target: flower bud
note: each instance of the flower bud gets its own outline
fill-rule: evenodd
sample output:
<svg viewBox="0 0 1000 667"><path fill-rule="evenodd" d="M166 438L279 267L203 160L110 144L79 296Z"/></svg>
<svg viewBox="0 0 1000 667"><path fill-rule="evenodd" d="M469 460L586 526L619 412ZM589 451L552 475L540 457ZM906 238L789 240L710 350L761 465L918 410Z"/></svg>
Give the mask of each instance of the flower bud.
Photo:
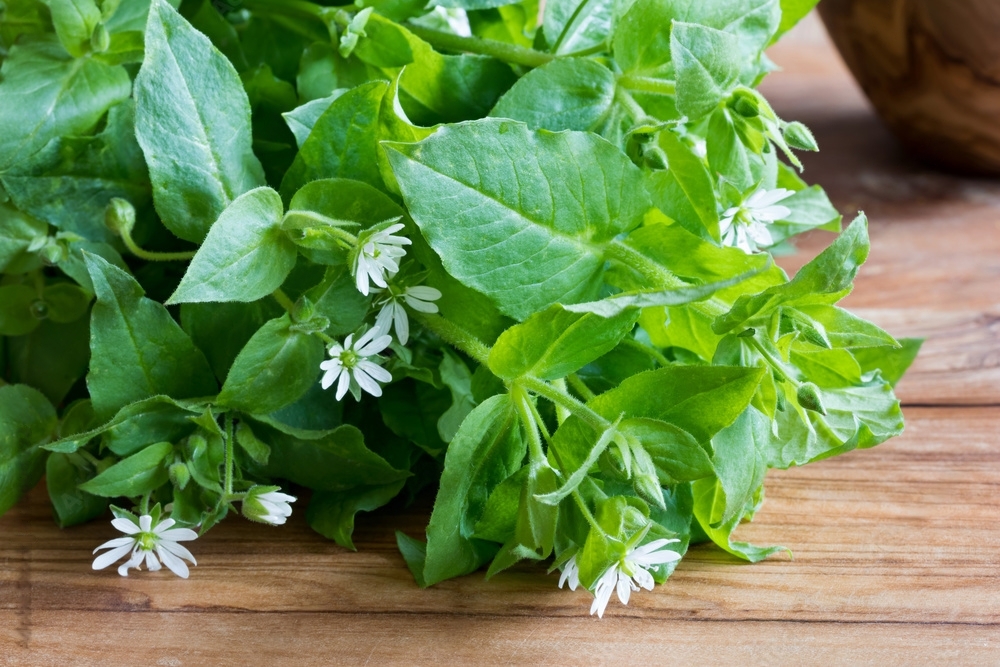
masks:
<svg viewBox="0 0 1000 667"><path fill-rule="evenodd" d="M169 479L174 486L180 490L184 490L190 480L191 476L190 472L186 464L182 462L178 462L171 465L168 470Z"/></svg>
<svg viewBox="0 0 1000 667"><path fill-rule="evenodd" d="M292 513L290 503L295 502L296 498L280 492L280 487L274 486L254 486L247 493L242 502L241 511L244 516L253 521L275 525L282 525Z"/></svg>
<svg viewBox="0 0 1000 667"><path fill-rule="evenodd" d="M95 27L91 35L91 50L95 53L103 53L107 51L110 46L110 34L103 23L98 23Z"/></svg>
<svg viewBox="0 0 1000 667"><path fill-rule="evenodd" d="M733 94L729 101L728 106L739 115L745 118L754 118L760 115L759 103L753 93L745 90L736 90Z"/></svg>
<svg viewBox="0 0 1000 667"><path fill-rule="evenodd" d="M806 382L799 386L797 393L797 399L801 407L825 415L827 414L823 405L819 389L814 383Z"/></svg>
<svg viewBox="0 0 1000 667"><path fill-rule="evenodd" d="M666 507L663 495L663 491L652 459L643 446L637 442L630 442L633 465L633 487L639 497L662 510Z"/></svg>
<svg viewBox="0 0 1000 667"><path fill-rule="evenodd" d="M105 224L110 230L119 235L130 234L133 230L136 218L135 210L131 203L126 200L115 197L110 200L105 210Z"/></svg>
<svg viewBox="0 0 1000 667"><path fill-rule="evenodd" d="M303 294L295 303L291 313L292 322L300 323L305 322L313 318L315 314L315 306L311 300Z"/></svg>
<svg viewBox="0 0 1000 667"><path fill-rule="evenodd" d="M791 122L786 125L783 131L783 136L788 145L801 150L814 151L819 151L817 143L811 131L804 125L798 122Z"/></svg>

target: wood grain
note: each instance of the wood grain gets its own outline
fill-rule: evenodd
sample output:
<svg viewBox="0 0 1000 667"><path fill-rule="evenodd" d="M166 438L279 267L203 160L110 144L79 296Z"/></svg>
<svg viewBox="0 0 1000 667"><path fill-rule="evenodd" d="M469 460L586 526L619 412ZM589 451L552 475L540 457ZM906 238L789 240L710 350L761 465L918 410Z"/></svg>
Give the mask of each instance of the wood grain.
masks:
<svg viewBox="0 0 1000 667"><path fill-rule="evenodd" d="M898 390L907 407L907 431L893 442L798 469L769 472L767 502L755 522L741 528L740 537L757 543L787 545L795 554L748 566L707 545L694 548L667 585L635 595L628 608L612 603L603 621L588 616L589 595L558 590L555 577L533 567L518 568L487 583L479 573L419 591L395 548L393 529L419 535L427 520L427 504L359 516L355 554L313 534L298 510L288 525L276 530L233 518L194 544L199 565L186 582L166 573L134 573L128 578L90 570L91 549L114 535L105 522L60 531L52 522L43 487L35 490L0 521L0 665L40 667L71 665L180 665L461 664L704 664L831 665L1000 664L1000 292L1000 185L939 175L910 161L880 125L813 21L771 53L787 69L769 79L766 90L781 116L813 125L824 153L806 156L806 177L825 185L842 211L865 207L871 218L872 254L848 303L898 335L926 335L926 349ZM804 238L801 253L781 259L793 271L830 240L828 233Z"/></svg>

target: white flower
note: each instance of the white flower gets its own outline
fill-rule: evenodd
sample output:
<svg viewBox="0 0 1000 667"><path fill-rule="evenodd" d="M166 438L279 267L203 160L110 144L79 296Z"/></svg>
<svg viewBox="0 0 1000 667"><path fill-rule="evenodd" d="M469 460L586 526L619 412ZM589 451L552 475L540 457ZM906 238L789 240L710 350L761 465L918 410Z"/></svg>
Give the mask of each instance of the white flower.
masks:
<svg viewBox="0 0 1000 667"><path fill-rule="evenodd" d="M407 287L403 292L398 292L393 286L389 286L386 296L376 303L382 306L374 326L387 334L394 325L396 337L402 345L407 345L409 334L409 326L408 317L402 303L404 303L414 310L426 313L438 313L438 305L431 303L441 298L442 294L439 290L426 286L417 286Z"/></svg>
<svg viewBox="0 0 1000 667"><path fill-rule="evenodd" d="M378 398L383 393L378 382L389 382L392 378L390 373L370 359L390 345L392 338L379 328L374 326L352 343L353 334L349 335L342 345L335 343L329 348L330 359L321 363L320 368L325 371L321 381L322 388L327 389L337 381L336 400L341 400L350 388L357 399L361 389Z"/></svg>
<svg viewBox="0 0 1000 667"><path fill-rule="evenodd" d="M398 223L375 232L364 240L355 257L353 271L358 289L362 294L368 296L370 289L370 282L382 288L387 288L386 276L390 277L400 270L398 260L407 254L401 246L412 244L411 240L405 237L392 235L404 228L404 224Z"/></svg>
<svg viewBox="0 0 1000 667"><path fill-rule="evenodd" d="M292 513L290 503L295 502L297 498L280 492L280 487L254 487L250 489L242 503L242 513L249 519L275 525L283 525Z"/></svg>
<svg viewBox="0 0 1000 667"><path fill-rule="evenodd" d="M637 591L641 587L647 590L653 590L654 580L648 570L658 565L679 560L682 556L675 551L665 548L667 544L678 542L678 539L658 539L629 551L621 561L611 566L599 579L594 590L595 598L590 611L592 616L595 612L602 618L612 593L616 591L622 604L627 604L632 591Z"/></svg>
<svg viewBox="0 0 1000 667"><path fill-rule="evenodd" d="M720 222L720 231L723 244L741 249L748 253L756 252L759 248L772 245L774 241L768 226L774 222L790 215L790 209L777 203L795 194L793 191L781 188L768 191L763 189L758 190L739 206L728 209Z"/></svg>
<svg viewBox="0 0 1000 667"><path fill-rule="evenodd" d="M114 527L129 536L110 540L95 549L94 553L102 549L111 549L96 558L92 566L94 570L101 570L131 552L131 558L118 568L118 574L126 577L130 568L139 569L144 559L149 571L157 571L161 569L157 555L169 569L178 576L186 579L189 575L189 569L182 559L186 559L196 566L194 556L178 542L194 540L199 536L195 531L184 528L172 528L176 522L172 519L166 519L153 526L153 517L147 514L139 517L137 524L132 516L126 517L120 516L111 522Z"/></svg>
<svg viewBox="0 0 1000 667"><path fill-rule="evenodd" d="M568 582L570 590L575 591L579 584L579 569L576 560L575 554L563 566L559 582L560 589Z"/></svg>

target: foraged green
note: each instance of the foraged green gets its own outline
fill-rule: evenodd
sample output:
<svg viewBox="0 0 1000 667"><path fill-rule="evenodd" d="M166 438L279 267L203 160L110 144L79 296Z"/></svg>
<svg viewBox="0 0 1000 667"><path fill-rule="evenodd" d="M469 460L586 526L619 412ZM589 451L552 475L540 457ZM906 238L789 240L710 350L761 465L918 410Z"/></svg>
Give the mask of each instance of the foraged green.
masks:
<svg viewBox="0 0 1000 667"><path fill-rule="evenodd" d="M398 534L400 550L421 587L487 567L489 577L524 559L550 563L596 596L593 610L602 615L610 597L665 581L691 543L711 541L738 558L756 562L781 548L739 543L732 535L764 502L764 473L879 444L904 429L893 388L919 349L838 307L870 251L863 214L790 280L770 257L801 231L841 231L841 217L819 187L804 183L794 150L817 150L808 128L779 118L755 87L774 68L763 51L809 11L817 0L547 0L444 0L431 9L411 0L364 0L338 7L298 0L5 0L0 18L0 510L7 511L45 473L57 523L65 527L104 516L112 499L138 513L113 508L136 568L158 543L186 555L175 542L209 530L237 504L251 520L282 524L294 499L277 486L311 488L307 517L314 529L350 549L356 514L438 487L425 539ZM111 563L122 548L109 546L94 567ZM161 553L167 566L187 577L187 565Z"/></svg>

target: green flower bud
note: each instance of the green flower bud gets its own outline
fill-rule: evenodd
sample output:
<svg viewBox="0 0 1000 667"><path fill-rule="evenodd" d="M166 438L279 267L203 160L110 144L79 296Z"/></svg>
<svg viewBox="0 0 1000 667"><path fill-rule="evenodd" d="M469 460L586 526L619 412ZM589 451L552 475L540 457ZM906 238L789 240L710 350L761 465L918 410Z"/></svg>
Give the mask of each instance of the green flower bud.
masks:
<svg viewBox="0 0 1000 667"><path fill-rule="evenodd" d="M91 50L95 53L103 53L107 51L110 46L110 35L103 23L98 23L93 30L91 37Z"/></svg>
<svg viewBox="0 0 1000 667"><path fill-rule="evenodd" d="M811 131L804 125L798 122L791 122L784 127L783 136L788 145L801 150L812 151L818 151L819 149L816 141Z"/></svg>
<svg viewBox="0 0 1000 667"><path fill-rule="evenodd" d="M171 482L177 489L182 490L186 487L191 478L190 472L186 464L182 462L178 462L171 465L168 470L169 478Z"/></svg>
<svg viewBox="0 0 1000 667"><path fill-rule="evenodd" d="M130 235L134 227L136 216L135 210L131 203L126 200L115 197L110 200L105 210L105 224L110 230L119 235L128 234Z"/></svg>
<svg viewBox="0 0 1000 667"><path fill-rule="evenodd" d="M294 323L302 323L312 319L315 315L315 306L311 300L303 294L295 303L291 313L291 318Z"/></svg>
<svg viewBox="0 0 1000 667"><path fill-rule="evenodd" d="M810 382L806 382L799 386L797 393L797 399L801 407L825 415L827 414L823 405L819 388L814 384Z"/></svg>
<svg viewBox="0 0 1000 667"><path fill-rule="evenodd" d="M283 525L292 512L290 503L295 502L296 498L280 492L280 487L274 486L254 486L246 494L241 506L241 512L247 518L253 521L275 525Z"/></svg>
<svg viewBox="0 0 1000 667"><path fill-rule="evenodd" d="M756 97L752 92L740 89L734 92L729 101L728 106L739 115L745 118L754 118L760 115L760 105Z"/></svg>

